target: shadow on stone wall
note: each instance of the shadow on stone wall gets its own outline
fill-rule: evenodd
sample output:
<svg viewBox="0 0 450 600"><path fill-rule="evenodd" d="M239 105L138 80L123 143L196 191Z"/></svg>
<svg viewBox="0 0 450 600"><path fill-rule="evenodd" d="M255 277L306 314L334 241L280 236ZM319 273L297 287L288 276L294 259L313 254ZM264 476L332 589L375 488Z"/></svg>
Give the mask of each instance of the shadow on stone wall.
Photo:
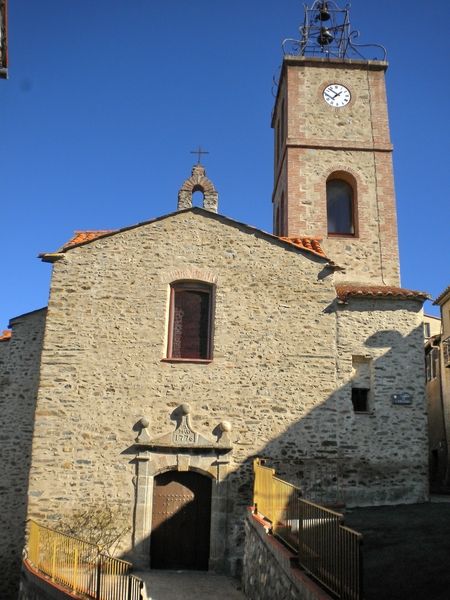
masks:
<svg viewBox="0 0 450 600"><path fill-rule="evenodd" d="M46 309L41 309L12 320L13 331L0 375L0 446L2 458L0 492L1 505L0 512L0 598L7 600L16 600L18 592L22 552L25 541L25 529L28 501L28 489L35 416L38 381L38 370L42 345Z"/></svg>
<svg viewBox="0 0 450 600"><path fill-rule="evenodd" d="M360 506L423 502L428 498L426 407L424 393L423 358L420 343L423 331L419 327L404 338L397 330L380 331L368 337L365 342L367 349L385 349L384 353L372 362L372 382L376 381L367 413L355 414L351 400L351 381L350 377L321 404L315 407L293 424L287 425L284 432L267 442L261 451L247 457L221 484L227 486L228 530L225 562L233 575L240 575L242 568L242 551L244 543L244 520L247 507L252 504L253 460L256 456L266 458L268 466L275 468L278 476L300 487L305 498L331 506ZM411 394L411 404L395 404L393 395L405 392ZM149 551L150 544L147 538L135 546L134 553L141 554ZM273 411L281 420L286 411L280 406L273 405ZM405 365L404 356L411 356L411 363ZM122 557L133 560L133 554L128 553ZM267 415L261 415L261 421L267 421ZM255 448L260 445L255 439Z"/></svg>
<svg viewBox="0 0 450 600"><path fill-rule="evenodd" d="M420 327L405 337L395 330L381 331L367 337L365 343L369 354L374 347L385 352L373 361L372 369L376 383L376 393L368 414L355 414L352 407L349 377L320 404L307 412L294 423L289 423L287 411L281 402L277 403L275 391L273 404L267 406L269 413L260 415L262 425L270 421L268 414L279 423L286 419L286 426L283 432L274 436L271 431L263 432L269 440L264 446L255 438L255 450L218 484L213 481L213 487L220 485L225 491L226 521L220 521L224 548L224 560L214 565L238 576L242 569L242 554L245 534L243 524L247 507L252 504L253 459L257 456L266 458L268 465L276 469L278 475L301 488L305 497L325 504L342 505L390 504L423 501L427 494L427 460L424 382L418 398L418 381L422 378L423 358L417 341L423 339ZM19 418L16 399L3 413L6 418L3 434L12 450L7 463L12 467L3 475L2 494L7 508L1 515L3 528L7 526L9 538L2 560L2 570L9 575L2 578L0 598L14 598L20 563L20 550L23 546L27 499L26 495L30 464L35 405L35 396L24 400ZM149 538L137 542L133 552L124 554L122 558L134 560L136 554L149 556L150 542ZM412 405L393 405L392 394L409 391L412 395ZM398 358L411 355L410 368ZM255 418L250 402L247 411ZM283 386L283 373L278 379ZM179 451L189 454L190 448ZM223 417L227 418L225 405ZM195 427L195 404L193 418Z"/></svg>

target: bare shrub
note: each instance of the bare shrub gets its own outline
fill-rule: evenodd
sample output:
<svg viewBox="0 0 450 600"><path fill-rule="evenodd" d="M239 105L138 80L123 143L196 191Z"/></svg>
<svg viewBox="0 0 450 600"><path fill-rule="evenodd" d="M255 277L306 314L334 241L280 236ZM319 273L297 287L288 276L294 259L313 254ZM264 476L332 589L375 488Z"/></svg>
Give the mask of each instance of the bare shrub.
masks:
<svg viewBox="0 0 450 600"><path fill-rule="evenodd" d="M128 522L128 515L123 507L113 507L106 501L100 505L92 506L85 509L77 510L60 521L58 528L59 531L95 545L99 548L99 552L104 553L110 556L114 556L123 537L130 529Z"/></svg>

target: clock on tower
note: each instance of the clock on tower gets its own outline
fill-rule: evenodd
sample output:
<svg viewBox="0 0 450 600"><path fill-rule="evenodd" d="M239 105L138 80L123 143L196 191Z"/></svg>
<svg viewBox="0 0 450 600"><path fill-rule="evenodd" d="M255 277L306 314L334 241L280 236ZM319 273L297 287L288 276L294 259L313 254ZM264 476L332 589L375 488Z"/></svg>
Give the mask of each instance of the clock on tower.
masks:
<svg viewBox="0 0 450 600"><path fill-rule="evenodd" d="M290 237L308 236L321 238L323 247L330 258L346 270L336 276L342 281L394 286L399 284L399 265L392 157L385 88L386 54L382 46L374 46L380 55L379 59L367 61L362 52L368 46L359 46L353 42L357 33L350 30L348 9L340 9L335 2L316 1L306 10L300 40L287 40L283 43L284 55L273 114L272 126L275 133L274 179L273 201L275 234Z"/></svg>

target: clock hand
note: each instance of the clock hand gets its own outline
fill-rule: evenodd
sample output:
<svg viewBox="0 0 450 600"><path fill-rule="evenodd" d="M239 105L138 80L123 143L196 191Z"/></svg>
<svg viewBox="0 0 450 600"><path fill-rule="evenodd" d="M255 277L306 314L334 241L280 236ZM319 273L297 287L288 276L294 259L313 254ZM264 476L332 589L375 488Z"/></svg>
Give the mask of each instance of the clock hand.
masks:
<svg viewBox="0 0 450 600"><path fill-rule="evenodd" d="M333 100L335 96L331 96L326 92L325 91L325 95L331 99Z"/></svg>

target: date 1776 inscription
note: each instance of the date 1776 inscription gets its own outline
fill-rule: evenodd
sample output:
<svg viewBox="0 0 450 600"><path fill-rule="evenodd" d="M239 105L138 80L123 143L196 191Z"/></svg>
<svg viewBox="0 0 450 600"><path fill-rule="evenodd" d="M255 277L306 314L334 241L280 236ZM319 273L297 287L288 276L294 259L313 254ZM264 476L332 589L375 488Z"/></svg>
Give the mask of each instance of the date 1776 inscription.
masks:
<svg viewBox="0 0 450 600"><path fill-rule="evenodd" d="M190 429L188 425L184 421L180 427L173 432L173 442L176 444L193 444L196 440L196 436L195 432Z"/></svg>

